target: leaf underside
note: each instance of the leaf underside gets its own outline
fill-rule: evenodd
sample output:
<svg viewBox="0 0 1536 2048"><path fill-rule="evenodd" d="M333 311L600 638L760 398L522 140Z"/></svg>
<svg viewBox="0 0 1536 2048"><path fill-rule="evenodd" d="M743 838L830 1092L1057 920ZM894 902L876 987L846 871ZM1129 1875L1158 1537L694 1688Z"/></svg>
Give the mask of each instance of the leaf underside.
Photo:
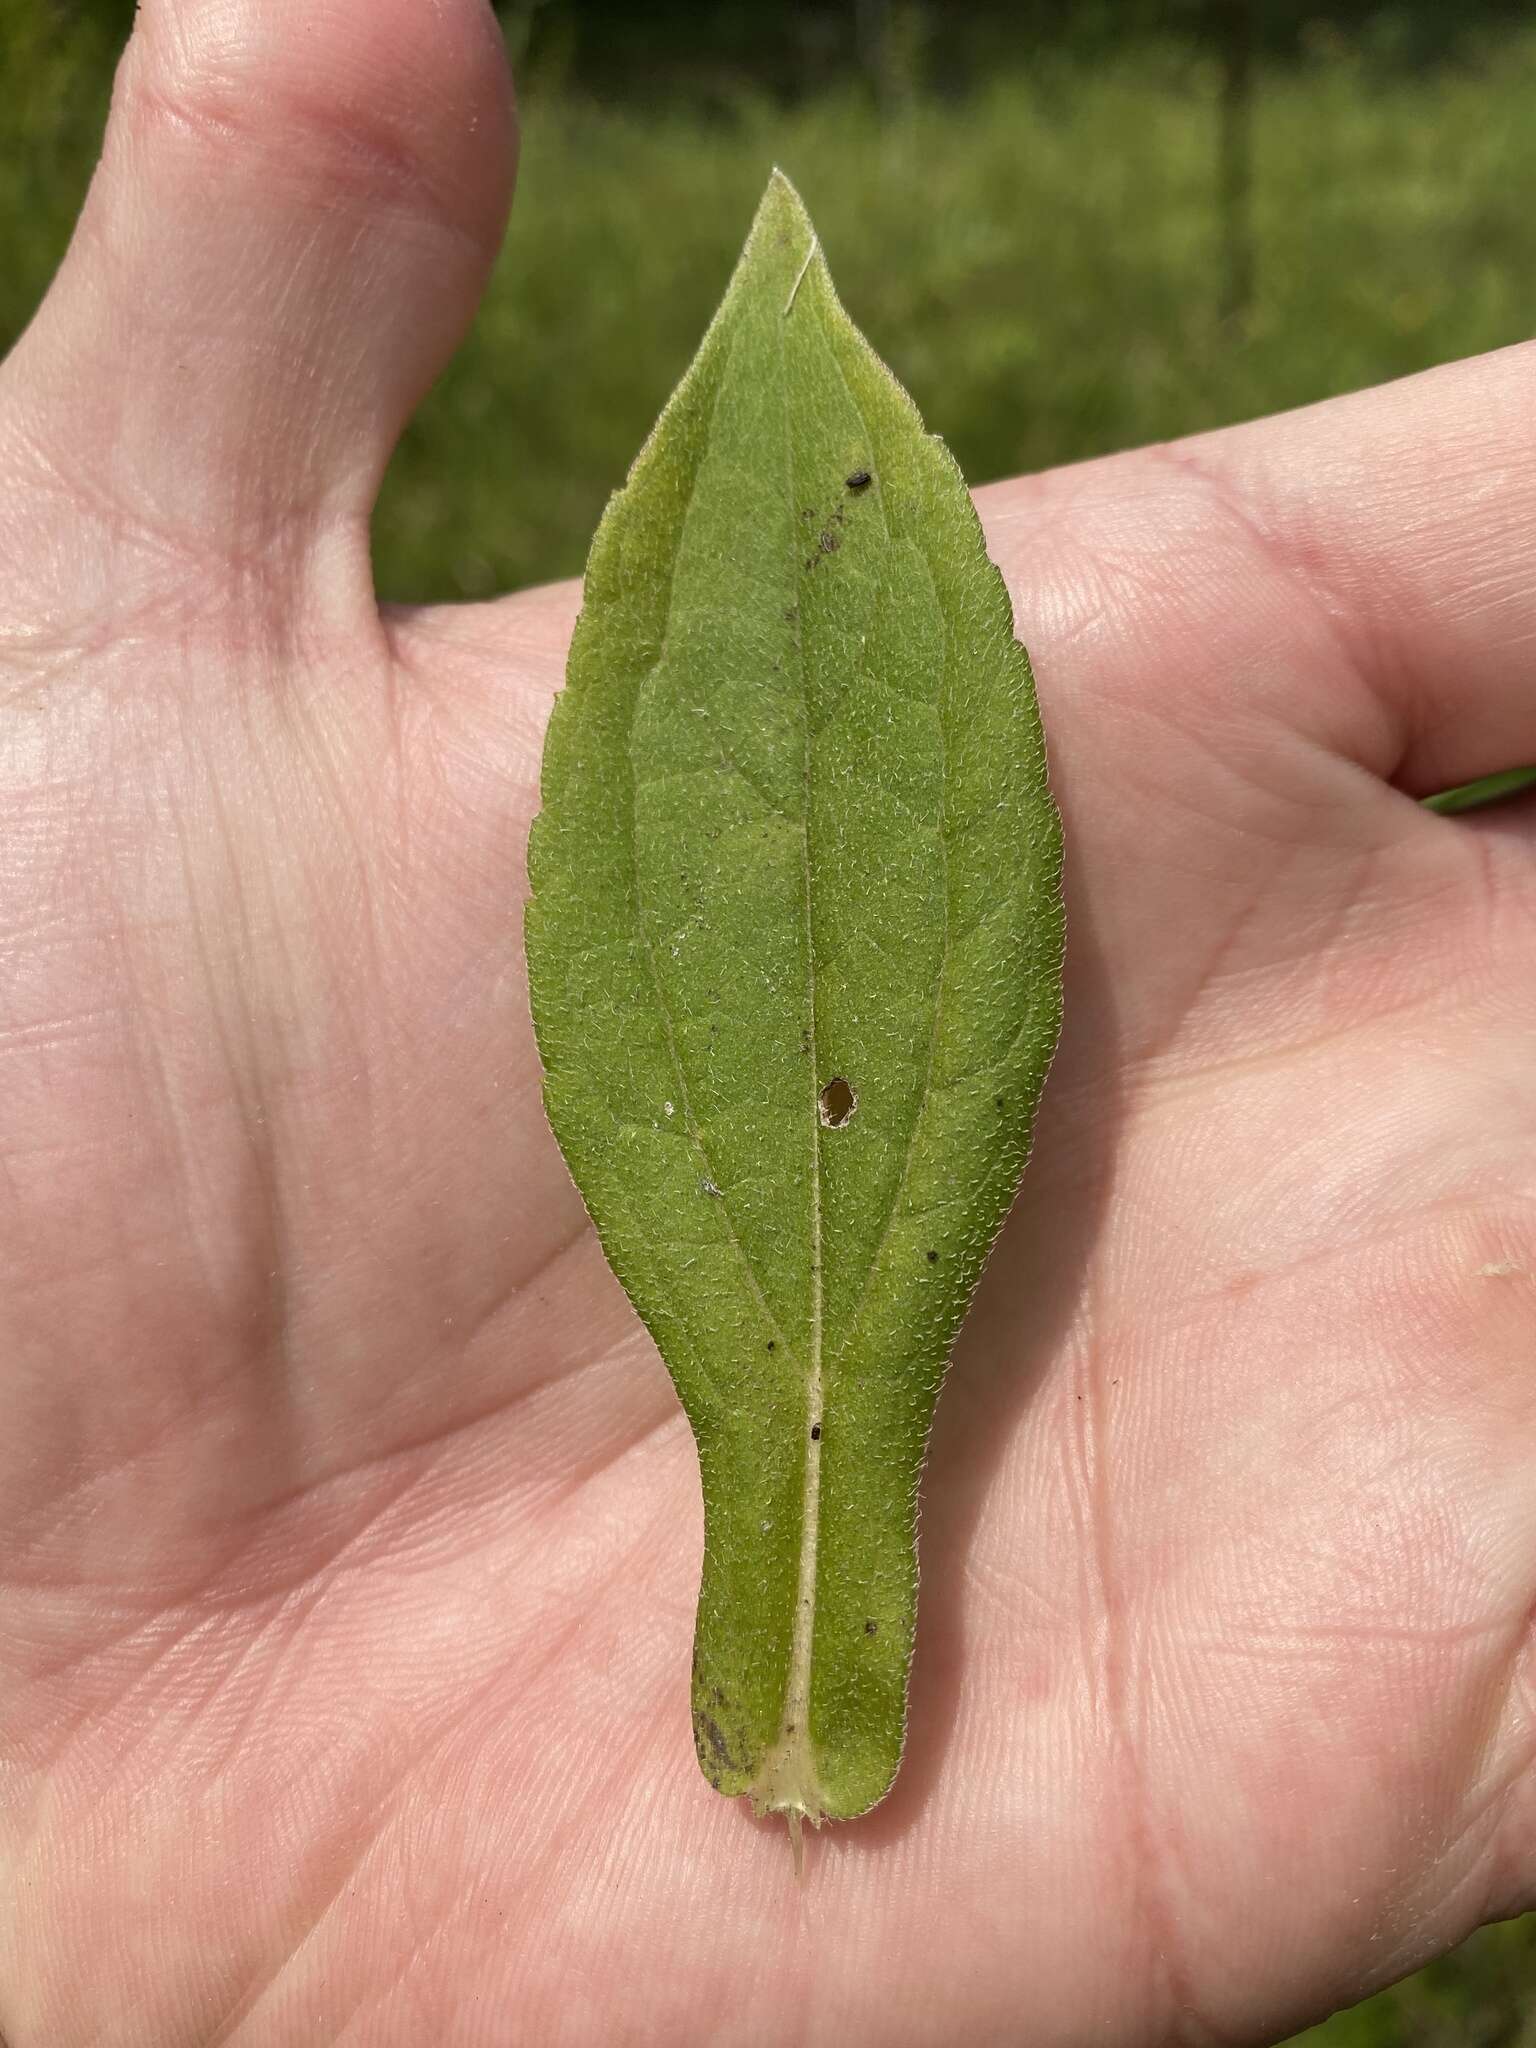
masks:
<svg viewBox="0 0 1536 2048"><path fill-rule="evenodd" d="M776 172L718 315L595 536L566 678L549 726L530 862L527 956L548 1116L612 1264L665 1357L697 1439L707 1523L692 1684L697 1756L710 1783L798 1821L862 1813L886 1792L901 1758L914 1624L916 1493L934 1402L952 1342L1018 1180L1060 1015L1060 846L1028 663L958 468L841 309L811 225L792 186Z"/></svg>

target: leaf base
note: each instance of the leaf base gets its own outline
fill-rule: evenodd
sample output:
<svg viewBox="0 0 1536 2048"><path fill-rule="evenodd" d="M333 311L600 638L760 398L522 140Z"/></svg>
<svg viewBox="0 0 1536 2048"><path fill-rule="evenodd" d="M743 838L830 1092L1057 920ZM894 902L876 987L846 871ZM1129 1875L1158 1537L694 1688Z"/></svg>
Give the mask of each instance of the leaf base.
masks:
<svg viewBox="0 0 1536 2048"><path fill-rule="evenodd" d="M764 1760L758 1779L747 1791L757 1818L781 1813L787 1820L795 1876L803 1874L802 1822L819 1828L829 1816L826 1798L817 1775L810 1744L801 1730L784 1735Z"/></svg>

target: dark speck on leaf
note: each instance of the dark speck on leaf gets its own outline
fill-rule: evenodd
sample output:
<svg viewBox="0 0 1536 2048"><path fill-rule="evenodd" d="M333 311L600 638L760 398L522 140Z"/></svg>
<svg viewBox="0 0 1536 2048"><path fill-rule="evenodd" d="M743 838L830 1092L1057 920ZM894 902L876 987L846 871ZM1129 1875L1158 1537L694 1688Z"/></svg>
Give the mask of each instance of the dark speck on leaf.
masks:
<svg viewBox="0 0 1536 2048"><path fill-rule="evenodd" d="M767 1340L766 1346L767 1352L774 1352L776 1349L776 1340Z"/></svg>
<svg viewBox="0 0 1536 2048"><path fill-rule="evenodd" d="M849 475L845 480L846 489L857 492L867 489L874 479L868 470L860 469Z"/></svg>
<svg viewBox="0 0 1536 2048"><path fill-rule="evenodd" d="M1002 1110L1005 1106L1005 1099L1001 1096L994 1097L996 1109Z"/></svg>
<svg viewBox="0 0 1536 2048"><path fill-rule="evenodd" d="M866 1619L864 1626L864 1631L866 1635L873 1635L877 1633L877 1622L873 1619Z"/></svg>
<svg viewBox="0 0 1536 2048"><path fill-rule="evenodd" d="M698 1726L721 1764L727 1768L734 1768L734 1762L724 1735L714 1719L707 1714L698 1716Z"/></svg>
<svg viewBox="0 0 1536 2048"><path fill-rule="evenodd" d="M822 1433L821 1426L818 1424L813 1426L810 1433L812 1441L819 1441Z"/></svg>
<svg viewBox="0 0 1536 2048"><path fill-rule="evenodd" d="M845 1077L836 1075L821 1089L819 1097L819 1113L821 1125L828 1128L841 1129L847 1125L856 1111L858 1104L855 1092Z"/></svg>
<svg viewBox="0 0 1536 2048"><path fill-rule="evenodd" d="M937 1250L929 1249L926 1253L926 1258L928 1263L936 1263L938 1258Z"/></svg>

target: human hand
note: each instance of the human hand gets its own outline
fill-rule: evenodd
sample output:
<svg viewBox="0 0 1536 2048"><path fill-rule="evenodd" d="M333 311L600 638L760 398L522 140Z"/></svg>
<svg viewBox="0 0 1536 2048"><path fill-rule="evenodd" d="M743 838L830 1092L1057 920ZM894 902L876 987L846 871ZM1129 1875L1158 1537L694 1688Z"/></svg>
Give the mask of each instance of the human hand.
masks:
<svg viewBox="0 0 1536 2048"><path fill-rule="evenodd" d="M468 318L497 243L510 173L510 113L492 20L478 0L146 0L83 227L48 303L0 376L0 2028L11 2048L560 2043L1263 2042L1536 1897L1536 1487L1532 814L1438 819L1413 795L1536 756L1528 534L1536 508L1536 354L1518 350L1304 414L986 491L980 501L1035 661L1069 845L1068 1016L1032 1163L941 1399L922 1527L923 1598L907 1765L882 1809L819 1837L797 1889L780 1834L712 1795L691 1758L686 1675L701 1526L692 1446L660 1363L603 1262L542 1118L516 924L541 734L577 601L565 588L458 611L378 613L368 572L367 515L394 437Z"/></svg>

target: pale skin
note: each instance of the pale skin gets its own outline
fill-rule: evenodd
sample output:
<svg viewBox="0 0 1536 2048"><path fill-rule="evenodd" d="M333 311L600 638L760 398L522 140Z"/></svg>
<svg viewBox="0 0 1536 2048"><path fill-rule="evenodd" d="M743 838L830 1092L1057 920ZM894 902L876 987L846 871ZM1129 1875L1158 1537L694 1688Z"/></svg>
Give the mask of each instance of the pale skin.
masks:
<svg viewBox="0 0 1536 2048"><path fill-rule="evenodd" d="M669 2044L1265 2043L1536 1899L1536 1057L1536 870L1530 807L1440 820L1414 797L1536 756L1536 354L1523 348L1279 420L983 491L979 502L1035 660L1070 852L1068 1020L1027 1180L954 1359L925 1486L920 1642L905 1770L880 1811L814 1838L797 1888L782 1835L704 1785L688 1740L688 1648L701 1533L694 1453L662 1366L602 1259L542 1117L518 926L541 735L578 599L567 586L460 611L379 614L368 568L368 512L393 439L469 319L501 234L513 163L511 97L481 0L145 0L97 182L65 269L0 378L0 2025L9 2048Z"/></svg>

